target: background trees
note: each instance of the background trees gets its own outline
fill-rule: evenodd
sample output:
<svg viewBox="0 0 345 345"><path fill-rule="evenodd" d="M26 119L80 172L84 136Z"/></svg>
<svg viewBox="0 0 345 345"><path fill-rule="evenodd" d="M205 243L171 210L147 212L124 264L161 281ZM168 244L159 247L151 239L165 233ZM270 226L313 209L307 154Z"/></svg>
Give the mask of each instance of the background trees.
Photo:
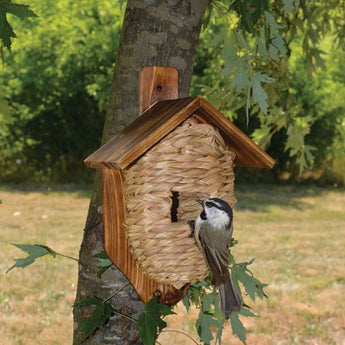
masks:
<svg viewBox="0 0 345 345"><path fill-rule="evenodd" d="M344 89L343 67L344 8L338 0L324 4L318 1L263 1L259 7L255 1L217 1L213 0L204 22L204 29L201 34L193 77L191 93L204 95L264 147L278 160L279 164L273 174L277 177L288 176L296 181L304 171L312 169L314 176L333 183L342 183L344 172L338 168L343 159L344 105L341 95ZM33 0L29 4L40 17L25 21L9 16L20 38L14 40L12 55L3 52L5 62L0 68L0 119L2 160L0 168L1 180L20 181L28 179L66 181L87 179L89 175L82 166L82 159L99 145L118 40L120 36L123 7L106 0L85 2L81 7L68 0L42 2ZM269 4L272 11L265 14Z"/></svg>

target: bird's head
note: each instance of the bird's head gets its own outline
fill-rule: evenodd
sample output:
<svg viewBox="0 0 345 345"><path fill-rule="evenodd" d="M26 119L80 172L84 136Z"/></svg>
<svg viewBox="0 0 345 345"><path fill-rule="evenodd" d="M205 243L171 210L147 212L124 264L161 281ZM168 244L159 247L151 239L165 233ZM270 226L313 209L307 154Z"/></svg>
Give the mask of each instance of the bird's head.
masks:
<svg viewBox="0 0 345 345"><path fill-rule="evenodd" d="M233 214L232 209L229 204L225 201L221 199L217 198L209 198L205 200L196 200L203 206L203 210L199 217L204 221L207 221L208 223L216 228L224 229L225 228L230 228L232 224Z"/></svg>

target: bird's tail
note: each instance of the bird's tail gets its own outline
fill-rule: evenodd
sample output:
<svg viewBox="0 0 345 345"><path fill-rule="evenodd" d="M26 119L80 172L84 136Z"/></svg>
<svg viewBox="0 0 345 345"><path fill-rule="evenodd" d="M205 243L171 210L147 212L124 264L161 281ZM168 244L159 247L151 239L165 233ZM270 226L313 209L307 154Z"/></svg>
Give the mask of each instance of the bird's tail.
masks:
<svg viewBox="0 0 345 345"><path fill-rule="evenodd" d="M231 279L230 273L228 273L225 282L220 284L219 286L220 308L226 317L229 317L232 312L240 311L242 304L242 299L238 292L235 289L233 283Z"/></svg>

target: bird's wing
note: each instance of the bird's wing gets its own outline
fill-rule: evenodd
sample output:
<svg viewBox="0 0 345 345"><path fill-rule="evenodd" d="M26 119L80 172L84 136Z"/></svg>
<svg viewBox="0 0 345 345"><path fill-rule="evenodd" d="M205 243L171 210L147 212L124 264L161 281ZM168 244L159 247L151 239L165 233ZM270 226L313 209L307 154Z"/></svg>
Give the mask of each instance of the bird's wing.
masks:
<svg viewBox="0 0 345 345"><path fill-rule="evenodd" d="M201 248L205 256L205 258L210 269L215 283L217 285L224 282L228 274L228 246L231 240L231 232L229 231L215 230L207 224L203 223L200 227L200 229L198 234L200 242Z"/></svg>

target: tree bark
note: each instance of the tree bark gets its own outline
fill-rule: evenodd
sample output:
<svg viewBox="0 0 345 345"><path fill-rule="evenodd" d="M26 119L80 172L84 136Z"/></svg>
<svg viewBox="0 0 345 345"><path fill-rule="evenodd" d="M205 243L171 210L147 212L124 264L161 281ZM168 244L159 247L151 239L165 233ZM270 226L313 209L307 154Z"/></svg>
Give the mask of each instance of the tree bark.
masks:
<svg viewBox="0 0 345 345"><path fill-rule="evenodd" d="M179 72L179 97L184 97L188 95L193 70L193 66L203 17L208 4L210 0L128 0L122 30L109 100L102 141L105 142L125 127L139 115L139 70L146 66L167 66L176 67ZM101 218L101 179L99 171L96 176L83 238L80 251L80 262L76 302L92 295L104 300L128 283L127 279L114 265L97 278L97 258L92 257L93 254L103 251L103 242ZM114 314L106 325L97 331L83 344L138 344L138 333L136 323L118 314ZM113 309L136 320L145 307L130 284L110 300ZM82 336L77 330L79 324L86 316L87 311L80 308L74 308L74 344L78 344Z"/></svg>

